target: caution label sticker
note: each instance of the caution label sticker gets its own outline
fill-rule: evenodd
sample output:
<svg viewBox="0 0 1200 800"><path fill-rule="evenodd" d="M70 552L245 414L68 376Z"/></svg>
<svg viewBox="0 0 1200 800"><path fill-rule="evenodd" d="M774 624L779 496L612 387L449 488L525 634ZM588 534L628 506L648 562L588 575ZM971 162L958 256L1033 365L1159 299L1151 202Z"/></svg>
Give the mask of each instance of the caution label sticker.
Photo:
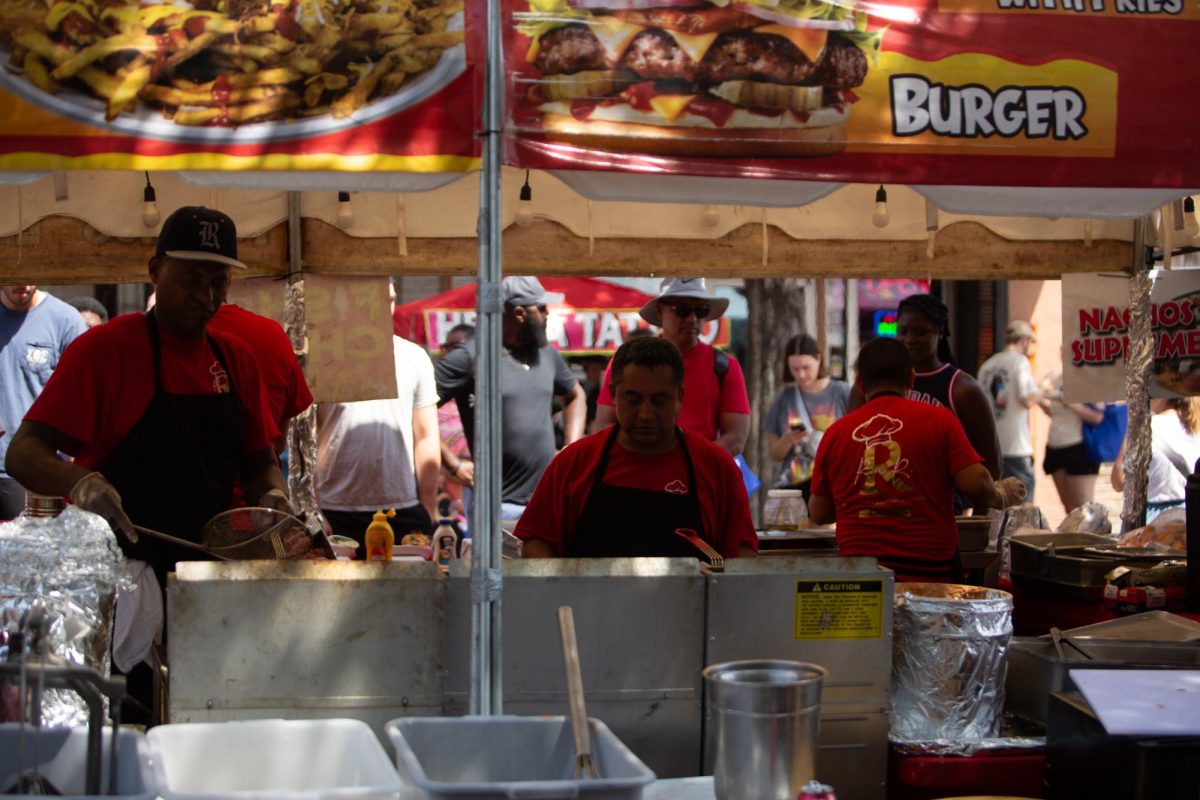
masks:
<svg viewBox="0 0 1200 800"><path fill-rule="evenodd" d="M882 635L884 604L883 580L797 580L796 585L794 639L802 640L865 639L878 638Z"/></svg>

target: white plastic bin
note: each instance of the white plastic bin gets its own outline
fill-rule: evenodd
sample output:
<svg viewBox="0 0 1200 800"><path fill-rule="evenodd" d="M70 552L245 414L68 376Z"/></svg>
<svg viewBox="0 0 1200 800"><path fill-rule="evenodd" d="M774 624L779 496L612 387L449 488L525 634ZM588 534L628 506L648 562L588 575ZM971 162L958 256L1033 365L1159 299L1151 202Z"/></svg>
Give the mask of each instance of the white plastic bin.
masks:
<svg viewBox="0 0 1200 800"><path fill-rule="evenodd" d="M172 724L155 727L147 733L161 796L167 800L196 800L281 798L285 800L363 800L395 797L403 785L378 739L366 724L358 720L331 719L327 720L261 720L218 723Z"/></svg>
<svg viewBox="0 0 1200 800"><path fill-rule="evenodd" d="M574 745L570 724L564 717L499 716L495 717L448 717L402 718L389 722L385 729L396 751L396 767L402 777L426 791L432 800L471 800L580 798L584 800L639 800L645 787L656 777L601 721L590 719L592 756L601 778L584 780L574 778Z"/></svg>
<svg viewBox="0 0 1200 800"><path fill-rule="evenodd" d="M14 723L0 724L0 794L12 791L22 771L28 772L35 768L42 779L60 794L84 798L93 797L86 794L87 728L35 728ZM151 800L158 792L148 745L144 734L123 728L118 735L118 751L116 797L140 800ZM107 794L109 783L111 728L103 731L101 758L101 792Z"/></svg>

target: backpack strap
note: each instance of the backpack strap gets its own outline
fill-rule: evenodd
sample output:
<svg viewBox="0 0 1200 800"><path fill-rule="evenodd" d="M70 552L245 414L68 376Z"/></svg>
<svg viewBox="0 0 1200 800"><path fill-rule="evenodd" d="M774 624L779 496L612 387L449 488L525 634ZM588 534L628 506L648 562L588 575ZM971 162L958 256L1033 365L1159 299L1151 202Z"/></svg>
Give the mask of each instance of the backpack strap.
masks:
<svg viewBox="0 0 1200 800"><path fill-rule="evenodd" d="M718 383L719 389L723 389L724 378L730 367L730 359L727 353L722 350L714 348L714 370Z"/></svg>

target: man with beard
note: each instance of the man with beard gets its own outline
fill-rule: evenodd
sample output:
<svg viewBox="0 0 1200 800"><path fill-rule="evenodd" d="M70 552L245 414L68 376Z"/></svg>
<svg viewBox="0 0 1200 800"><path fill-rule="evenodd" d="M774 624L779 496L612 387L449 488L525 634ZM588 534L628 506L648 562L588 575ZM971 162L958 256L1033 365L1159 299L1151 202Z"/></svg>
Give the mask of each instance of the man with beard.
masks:
<svg viewBox="0 0 1200 800"><path fill-rule="evenodd" d="M556 453L552 418L552 399L561 396L565 428L564 447L582 437L586 411L586 395L557 351L546 342L546 306L563 301L563 295L547 293L536 277L509 277L502 280L501 289L505 307L502 323L502 342L500 371L502 450L502 520L518 520L546 468ZM473 338L446 353L438 363L435 374L440 405L455 399L471 452L475 452L475 372L477 339Z"/></svg>
<svg viewBox="0 0 1200 800"><path fill-rule="evenodd" d="M757 549L757 539L740 471L724 449L700 434L679 428L678 421L684 393L684 360L676 347L663 338L644 337L627 342L613 355L611 370L617 423L565 449L551 464L514 532L524 542L523 557L701 557L701 549L676 531L688 529L724 557L753 556Z"/></svg>

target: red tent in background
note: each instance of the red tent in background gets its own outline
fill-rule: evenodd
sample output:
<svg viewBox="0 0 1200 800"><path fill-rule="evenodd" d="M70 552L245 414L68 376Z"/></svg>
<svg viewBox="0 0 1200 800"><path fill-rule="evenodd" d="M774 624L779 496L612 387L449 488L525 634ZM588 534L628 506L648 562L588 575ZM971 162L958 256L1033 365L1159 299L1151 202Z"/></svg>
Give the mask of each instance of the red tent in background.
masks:
<svg viewBox="0 0 1200 800"><path fill-rule="evenodd" d="M583 277L547 277L539 279L547 291L565 295L563 303L550 306L547 327L548 339L561 353L571 355L609 355L622 343L625 333L636 328L650 328L649 324L640 318L638 311L652 296L638 290L598 279ZM393 315L395 334L436 351L450 329L460 323L475 324L476 284L471 283L433 296L397 306ZM706 325L702 339L717 346L726 346L731 335L728 319L722 318Z"/></svg>

